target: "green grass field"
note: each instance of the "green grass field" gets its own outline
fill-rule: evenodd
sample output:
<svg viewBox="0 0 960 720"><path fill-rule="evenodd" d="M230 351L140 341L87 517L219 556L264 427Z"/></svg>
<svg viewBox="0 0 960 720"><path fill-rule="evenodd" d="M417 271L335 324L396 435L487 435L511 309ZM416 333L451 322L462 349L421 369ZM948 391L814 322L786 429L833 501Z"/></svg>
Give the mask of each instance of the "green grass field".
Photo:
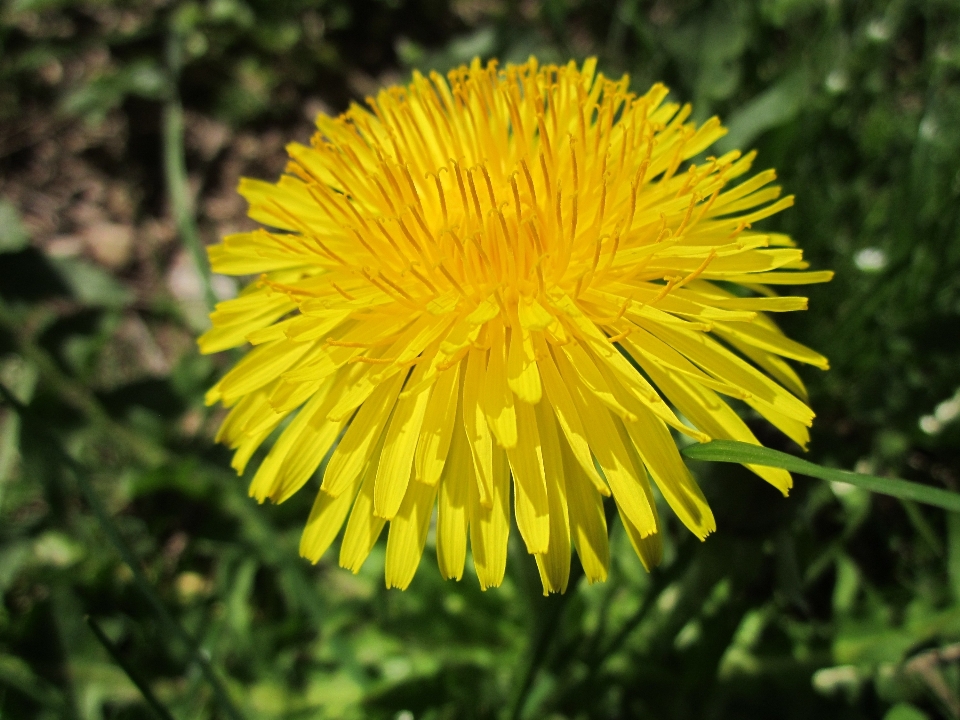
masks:
<svg viewBox="0 0 960 720"><path fill-rule="evenodd" d="M835 280L810 288L810 310L783 318L786 334L830 357L831 370L800 369L816 413L808 461L960 491L960 5L954 0L245 0L6 0L0 4L0 656L0 719L264 718L753 720L960 719L960 514L799 476L788 499L736 464L690 462L717 516L718 531L702 544L664 511L664 564L646 574L618 521L611 523L611 575L607 583L572 582L567 594L542 597L537 568L514 531L504 586L481 593L471 565L459 584L439 578L432 530L420 570L406 593L383 588L384 539L357 576L337 567L335 552L311 566L296 551L313 492L301 492L282 505L257 505L213 438L223 412L203 406L203 394L237 357L200 355L194 340L208 325L209 301L237 293L233 278L213 277L209 294L194 261L202 246L253 225L235 188L241 175L275 181L286 165L285 143L308 140L316 113L334 113L419 69L443 72L475 57L556 62L595 56L608 77L629 73L634 92L665 81L674 100L692 102L697 121L718 113L730 130L717 149L758 149L757 169L772 167L797 204L763 226L792 235L815 269L833 269ZM743 406L748 425L771 448L803 454Z"/></svg>

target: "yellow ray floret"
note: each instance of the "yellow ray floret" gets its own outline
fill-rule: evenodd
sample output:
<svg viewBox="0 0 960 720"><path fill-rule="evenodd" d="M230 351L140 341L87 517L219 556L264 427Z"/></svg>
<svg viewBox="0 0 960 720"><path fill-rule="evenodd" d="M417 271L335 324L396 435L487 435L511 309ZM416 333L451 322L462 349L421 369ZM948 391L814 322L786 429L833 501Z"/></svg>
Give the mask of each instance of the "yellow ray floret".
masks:
<svg viewBox="0 0 960 720"><path fill-rule="evenodd" d="M610 497L645 568L658 564L662 550L655 484L666 505L701 540L715 529L714 515L678 451L671 430L702 442L717 438L759 443L726 399L740 400L802 446L813 418L802 382L789 360L826 369L826 358L785 336L767 314L806 309L806 297L777 295L769 286L825 282L832 273L810 270L789 236L753 230L753 224L790 206L770 169L747 178L755 155L735 152L690 163L726 132L716 117L696 126L689 107L670 103L662 84L639 96L597 72L595 63L541 66L533 59L522 65L473 64L390 88L334 119L321 114L311 146L291 144L286 174L276 184L245 179L240 186L253 218L271 228L230 236L209 251L214 272L258 277L238 298L219 304L199 347L211 353L251 342L255 347L207 393L207 401L232 408L217 438L235 450L234 466L240 473L267 437L279 433L250 484L251 496L281 502L302 487L325 461L322 482L301 541L301 555L316 563L345 526L339 564L357 573L387 524L386 583L404 589L415 575L435 512L437 561L444 578L462 579L469 555L482 588L500 585L505 573L511 495L520 538L539 566L545 593L566 590L574 550L589 582L606 579L609 561L604 497ZM747 466L786 495L792 483L787 471Z"/></svg>

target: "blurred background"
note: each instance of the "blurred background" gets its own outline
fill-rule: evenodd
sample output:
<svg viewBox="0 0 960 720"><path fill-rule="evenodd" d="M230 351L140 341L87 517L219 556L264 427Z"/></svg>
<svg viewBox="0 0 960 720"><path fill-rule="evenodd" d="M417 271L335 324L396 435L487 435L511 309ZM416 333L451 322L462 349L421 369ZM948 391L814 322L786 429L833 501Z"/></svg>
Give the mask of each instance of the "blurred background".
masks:
<svg viewBox="0 0 960 720"><path fill-rule="evenodd" d="M758 148L757 168L775 167L797 205L764 225L793 234L816 269L835 269L834 282L811 288L811 310L781 319L788 334L830 356L830 372L802 369L817 416L809 460L960 490L960 3L951 0L230 0L3 0L0 11L0 661L0 718L13 718L378 718L401 720L464 718L732 718L917 720L960 716L960 517L852 488L798 477L789 500L737 466L695 465L720 529L702 545L665 512L665 561L652 575L644 572L618 524L613 524L611 580L543 599L533 560L513 546L504 587L481 594L471 569L460 584L440 580L432 540L409 592L384 590L382 545L356 577L338 568L332 551L316 567L298 559L298 538L313 497L308 488L282 506L256 506L212 439L222 413L202 406L203 392L233 359L200 356L194 343L213 301L234 296L238 285L197 265L204 244L251 225L235 186L242 175L275 181L285 165L284 143L308 140L316 113L335 113L416 69L444 71L473 57L562 61L596 55L606 75L630 74L635 92L663 80L700 120L719 113L731 130L718 149ZM773 448L800 452L762 423L749 419L757 434Z"/></svg>

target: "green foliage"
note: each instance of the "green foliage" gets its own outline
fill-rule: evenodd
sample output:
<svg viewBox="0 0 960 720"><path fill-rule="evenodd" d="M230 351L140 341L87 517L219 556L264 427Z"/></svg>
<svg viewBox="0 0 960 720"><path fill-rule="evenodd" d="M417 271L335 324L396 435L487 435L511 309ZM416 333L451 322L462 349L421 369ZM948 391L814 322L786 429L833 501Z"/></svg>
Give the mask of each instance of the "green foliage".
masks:
<svg viewBox="0 0 960 720"><path fill-rule="evenodd" d="M23 227L17 210L11 203L5 200L0 200L0 252L4 253L21 251L28 246L29 236Z"/></svg>
<svg viewBox="0 0 960 720"><path fill-rule="evenodd" d="M926 485L888 477L880 477L819 466L797 457L761 446L728 440L717 440L706 443L686 446L682 451L685 456L694 460L740 463L746 465L753 464L783 468L792 472L832 482L849 484L872 492L886 494L908 502L915 501L942 508L953 513L960 513L960 493L944 490Z"/></svg>
<svg viewBox="0 0 960 720"><path fill-rule="evenodd" d="M441 581L432 557L433 537L409 592L385 591L381 545L356 577L336 567L334 552L313 567L296 556L299 534L312 501L307 489L281 506L256 506L211 437L219 417L203 406L203 392L228 362L189 351L132 377L123 332L190 333L187 312L163 291L144 292L134 272L41 249L13 200L0 198L0 382L10 395L0 406L0 712L3 718L141 718L151 711L131 677L141 680L174 718L226 718L234 705L246 718L876 718L912 720L960 716L960 516L844 485L799 478L788 500L737 465L692 463L717 516L719 531L701 545L666 513L663 567L646 575L619 524L612 523L612 568L607 584L572 583L567 596L541 597L535 565L517 544L503 588L482 593L470 572L459 585ZM960 7L950 0L597 0L322 0L206 0L198 2L11 0L0 8L0 178L38 160L17 140L22 116L52 118L50 134L79 120L94 129L127 117L138 142L102 166L145 194L140 216L175 200L181 236L191 233L182 130L158 120L173 108L253 133L296 125L307 99L321 98L334 111L412 68L445 70L478 54L508 60L598 57L606 74L630 73L635 91L662 80L703 119L718 112L731 129L719 147L757 147L760 167L775 167L798 205L766 226L792 233L815 267L836 269L836 280L812 291L810 311L783 319L787 333L830 357L830 372L803 371L817 418L809 461L956 491L960 485ZM218 161L187 153L187 171L204 188ZM768 447L798 453L757 418L744 415Z"/></svg>

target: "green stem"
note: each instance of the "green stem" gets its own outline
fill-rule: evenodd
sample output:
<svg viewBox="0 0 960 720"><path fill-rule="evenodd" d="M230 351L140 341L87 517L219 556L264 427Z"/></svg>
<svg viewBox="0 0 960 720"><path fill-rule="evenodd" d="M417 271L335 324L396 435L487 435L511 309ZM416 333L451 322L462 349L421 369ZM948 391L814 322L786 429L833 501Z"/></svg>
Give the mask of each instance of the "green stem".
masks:
<svg viewBox="0 0 960 720"><path fill-rule="evenodd" d="M681 451L688 458L698 460L771 466L828 481L850 484L873 492L885 494L905 500L914 501L936 506L954 512L960 512L960 493L953 492L896 478L888 478L823 467L788 454L760 446L728 440L717 440L700 445L691 445Z"/></svg>
<svg viewBox="0 0 960 720"><path fill-rule="evenodd" d="M189 197L189 186L186 168L184 138L184 122L183 109L177 89L180 66L180 42L175 33L171 31L167 46L167 59L171 77L170 97L165 104L163 116L163 156L166 181L171 207L179 234L195 265L201 279L205 301L209 310L213 310L217 300L212 284L211 270L197 227L194 213Z"/></svg>

